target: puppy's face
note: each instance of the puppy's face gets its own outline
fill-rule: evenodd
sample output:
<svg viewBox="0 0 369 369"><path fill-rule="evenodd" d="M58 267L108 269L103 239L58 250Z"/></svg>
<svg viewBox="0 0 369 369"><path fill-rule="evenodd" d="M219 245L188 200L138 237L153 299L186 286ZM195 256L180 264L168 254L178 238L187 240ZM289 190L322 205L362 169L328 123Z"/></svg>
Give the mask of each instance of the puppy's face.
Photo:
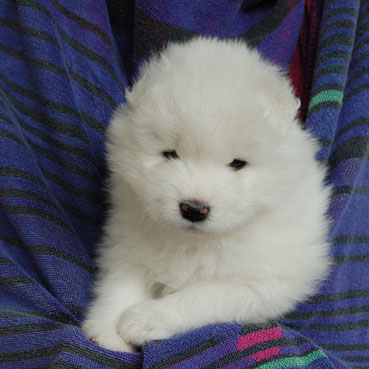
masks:
<svg viewBox="0 0 369 369"><path fill-rule="evenodd" d="M115 114L109 133L111 143L109 147L111 165L116 176L130 191L139 211L161 227L195 233L219 233L230 232L242 226L259 213L282 202L291 182L288 168L293 149L285 150L287 134L282 134L286 122L278 122L282 118L278 114L272 119L273 112L265 107L270 105L266 96L270 93L267 88L247 89L236 81L223 88L226 80L216 82L203 76L202 80L181 74L170 75L165 78L148 70L128 96L128 104ZM293 120L296 109L294 104L289 119Z"/></svg>

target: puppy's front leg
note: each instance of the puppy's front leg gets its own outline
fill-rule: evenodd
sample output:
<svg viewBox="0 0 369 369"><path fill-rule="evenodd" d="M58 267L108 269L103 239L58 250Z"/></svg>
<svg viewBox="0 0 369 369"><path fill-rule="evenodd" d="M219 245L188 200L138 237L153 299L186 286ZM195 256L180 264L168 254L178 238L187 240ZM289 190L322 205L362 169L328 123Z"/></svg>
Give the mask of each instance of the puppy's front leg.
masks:
<svg viewBox="0 0 369 369"><path fill-rule="evenodd" d="M262 282L255 281L245 284L238 282L202 282L166 296L157 300L150 300L134 305L122 315L118 328L119 333L125 340L140 345L151 340L164 339L176 334L205 325L223 322L234 322L253 323L265 321L276 317L292 307L291 298L285 299L286 294L292 294L288 290L288 284L282 288L276 279Z"/></svg>
<svg viewBox="0 0 369 369"><path fill-rule="evenodd" d="M150 298L150 294L146 291L142 273L132 268L127 269L121 266L105 272L100 275L95 284L94 292L95 298L88 308L82 328L87 337L100 346L109 349L119 351L134 351L130 341L125 341L118 335L117 328L120 317L124 311L133 305Z"/></svg>

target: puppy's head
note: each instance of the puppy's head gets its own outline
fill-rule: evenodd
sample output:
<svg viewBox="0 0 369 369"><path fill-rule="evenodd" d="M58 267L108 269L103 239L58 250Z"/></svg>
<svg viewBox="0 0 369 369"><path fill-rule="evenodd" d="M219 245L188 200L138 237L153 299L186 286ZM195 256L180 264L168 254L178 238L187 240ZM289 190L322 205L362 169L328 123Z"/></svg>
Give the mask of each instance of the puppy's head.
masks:
<svg viewBox="0 0 369 369"><path fill-rule="evenodd" d="M165 228L204 233L215 233L230 232L245 225L251 218L273 206L283 203L294 180L294 160L300 149L293 139L296 128L295 116L298 107L289 83L276 67L262 60L257 52L251 50L241 43L202 39L197 39L185 44L171 45L158 57L153 59L143 67L137 82L127 96L127 103L116 112L108 132L109 142L109 158L116 187L123 186L128 188L136 207L135 211L141 211L143 216Z"/></svg>

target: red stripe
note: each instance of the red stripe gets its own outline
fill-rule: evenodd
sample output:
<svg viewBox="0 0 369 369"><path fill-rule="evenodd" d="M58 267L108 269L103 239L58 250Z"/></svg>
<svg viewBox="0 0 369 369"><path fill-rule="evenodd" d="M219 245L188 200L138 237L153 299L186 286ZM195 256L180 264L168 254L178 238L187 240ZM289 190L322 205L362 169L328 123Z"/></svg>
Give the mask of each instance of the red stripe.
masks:
<svg viewBox="0 0 369 369"><path fill-rule="evenodd" d="M275 327L267 329L247 334L240 337L239 337L236 349L238 350L242 350L254 345L274 339L282 338L282 332L280 327Z"/></svg>
<svg viewBox="0 0 369 369"><path fill-rule="evenodd" d="M258 352L252 355L249 357L257 361L270 358L275 356L279 354L280 352L280 347L271 347L273 348L266 349Z"/></svg>

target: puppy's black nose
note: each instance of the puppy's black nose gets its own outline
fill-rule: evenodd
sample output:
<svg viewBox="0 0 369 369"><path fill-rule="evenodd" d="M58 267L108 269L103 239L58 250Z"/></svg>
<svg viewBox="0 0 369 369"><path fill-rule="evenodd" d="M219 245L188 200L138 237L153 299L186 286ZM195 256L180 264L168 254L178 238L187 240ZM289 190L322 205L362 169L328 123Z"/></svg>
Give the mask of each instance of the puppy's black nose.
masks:
<svg viewBox="0 0 369 369"><path fill-rule="evenodd" d="M204 204L197 201L186 201L179 204L182 217L192 222L198 222L202 221L206 219L210 211L210 207Z"/></svg>

